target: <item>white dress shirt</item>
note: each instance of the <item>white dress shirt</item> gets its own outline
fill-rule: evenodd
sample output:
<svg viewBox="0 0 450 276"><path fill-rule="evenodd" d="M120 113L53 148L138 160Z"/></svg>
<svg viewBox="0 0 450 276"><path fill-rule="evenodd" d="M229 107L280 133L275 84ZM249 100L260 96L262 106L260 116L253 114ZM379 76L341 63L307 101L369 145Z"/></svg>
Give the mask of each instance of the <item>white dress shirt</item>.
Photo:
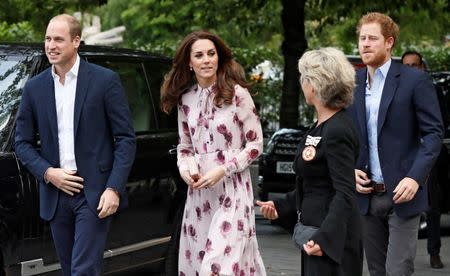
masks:
<svg viewBox="0 0 450 276"><path fill-rule="evenodd" d="M60 164L60 168L77 171L74 149L74 108L76 92L77 79L80 62L80 57L77 55L76 61L72 68L66 73L65 78L64 85L60 83L60 77L55 72L54 66L52 66L52 74L54 81L55 96L57 119Z"/></svg>

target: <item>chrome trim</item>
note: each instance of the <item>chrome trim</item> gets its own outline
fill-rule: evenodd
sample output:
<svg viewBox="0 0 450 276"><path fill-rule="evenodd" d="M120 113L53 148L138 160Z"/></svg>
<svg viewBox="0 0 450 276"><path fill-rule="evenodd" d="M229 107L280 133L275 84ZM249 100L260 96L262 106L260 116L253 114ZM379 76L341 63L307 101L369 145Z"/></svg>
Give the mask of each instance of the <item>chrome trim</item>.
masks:
<svg viewBox="0 0 450 276"><path fill-rule="evenodd" d="M166 236L168 237L164 237L145 241L134 244L121 247L114 249L109 249L104 252L104 259L129 253L151 247L166 243L170 241L171 236ZM53 271L60 270L61 268L60 264L56 263L45 265L42 258L37 259L21 262L21 276L27 276L36 275Z"/></svg>

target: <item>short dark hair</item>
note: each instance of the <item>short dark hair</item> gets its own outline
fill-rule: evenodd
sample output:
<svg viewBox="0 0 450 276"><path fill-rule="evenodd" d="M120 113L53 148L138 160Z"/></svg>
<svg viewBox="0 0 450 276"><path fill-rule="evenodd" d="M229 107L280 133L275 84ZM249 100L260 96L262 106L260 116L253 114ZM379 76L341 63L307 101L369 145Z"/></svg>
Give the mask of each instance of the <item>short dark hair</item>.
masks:
<svg viewBox="0 0 450 276"><path fill-rule="evenodd" d="M402 64L403 62L403 61L405 57L405 56L410 55L414 55L418 56L420 60L420 64L423 64L423 59L422 55L418 52L413 50L409 50L405 52L404 52L401 57Z"/></svg>

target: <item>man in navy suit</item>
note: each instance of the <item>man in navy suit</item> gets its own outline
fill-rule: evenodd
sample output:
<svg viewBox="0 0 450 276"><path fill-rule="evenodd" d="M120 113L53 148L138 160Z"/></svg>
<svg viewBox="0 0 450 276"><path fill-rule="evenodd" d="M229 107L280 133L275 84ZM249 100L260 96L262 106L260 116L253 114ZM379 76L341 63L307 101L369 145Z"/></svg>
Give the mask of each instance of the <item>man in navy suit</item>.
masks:
<svg viewBox="0 0 450 276"><path fill-rule="evenodd" d="M64 275L78 276L83 275L100 275L104 249L111 217L118 209L126 206L127 202L125 186L134 158L135 150L135 137L126 97L117 74L109 70L81 60L77 52L80 43L81 31L80 23L70 15L62 14L51 19L46 30L45 41L45 52L52 66L27 82L24 88L16 124L15 150L18 157L40 183L40 216L50 222L53 238ZM40 146L35 142L38 133L40 141Z"/></svg>
<svg viewBox="0 0 450 276"><path fill-rule="evenodd" d="M430 77L424 72L399 64L391 59L391 53L400 29L390 17L379 13L369 13L360 19L357 29L359 51L363 62L368 66L357 72L357 87L355 91L354 104L349 108L359 132L361 146L355 174L359 205L363 217L364 245L370 275L409 275L413 273L420 213L426 210L428 205L426 181L441 148L443 129L439 111L439 106Z"/></svg>

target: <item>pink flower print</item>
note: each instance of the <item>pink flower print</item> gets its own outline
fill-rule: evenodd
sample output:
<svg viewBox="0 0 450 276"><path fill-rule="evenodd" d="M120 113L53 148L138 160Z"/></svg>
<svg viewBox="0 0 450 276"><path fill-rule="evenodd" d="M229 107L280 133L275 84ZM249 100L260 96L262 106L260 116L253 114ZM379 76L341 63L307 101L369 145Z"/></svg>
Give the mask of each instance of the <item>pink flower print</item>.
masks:
<svg viewBox="0 0 450 276"><path fill-rule="evenodd" d="M259 155L259 151L256 149L250 149L252 150L248 153L250 154L248 155L251 160L252 160L256 159Z"/></svg>
<svg viewBox="0 0 450 276"><path fill-rule="evenodd" d="M233 120L234 123L238 123L239 122L239 118L237 114L238 113L234 113Z"/></svg>
<svg viewBox="0 0 450 276"><path fill-rule="evenodd" d="M244 223L243 221L239 219L237 223L238 226L237 227L238 231L243 231L244 229Z"/></svg>
<svg viewBox="0 0 450 276"><path fill-rule="evenodd" d="M254 267L250 267L250 276L253 276L255 274L256 270Z"/></svg>
<svg viewBox="0 0 450 276"><path fill-rule="evenodd" d="M250 191L250 185L249 181L246 181L245 185L246 183L246 190L249 191Z"/></svg>
<svg viewBox="0 0 450 276"><path fill-rule="evenodd" d="M204 255L205 255L205 251L201 250L203 251L199 251L197 259L201 261L199 262L203 261Z"/></svg>
<svg viewBox="0 0 450 276"><path fill-rule="evenodd" d="M237 262L232 265L232 270L235 276L238 276L239 274L239 262L238 264Z"/></svg>
<svg viewBox="0 0 450 276"><path fill-rule="evenodd" d="M240 143L243 144L245 140L245 136L243 132L241 132L240 135Z"/></svg>
<svg viewBox="0 0 450 276"><path fill-rule="evenodd" d="M223 221L221 227L221 231L222 235L226 236L225 235L231 230L231 223L227 221Z"/></svg>
<svg viewBox="0 0 450 276"><path fill-rule="evenodd" d="M197 270L195 273L196 276L199 276L199 272Z"/></svg>
<svg viewBox="0 0 450 276"><path fill-rule="evenodd" d="M240 205L240 199L237 199L235 205L235 210L239 209Z"/></svg>
<svg viewBox="0 0 450 276"><path fill-rule="evenodd" d="M220 264L216 263L213 263L211 266L211 270L213 274L219 275L221 268Z"/></svg>
<svg viewBox="0 0 450 276"><path fill-rule="evenodd" d="M224 201L223 204L223 206L227 209L231 207L231 202L232 202L230 197L227 196Z"/></svg>
<svg viewBox="0 0 450 276"><path fill-rule="evenodd" d="M190 186L188 190L188 195L191 196L193 195L193 190Z"/></svg>
<svg viewBox="0 0 450 276"><path fill-rule="evenodd" d="M214 137L212 133L210 133L210 142L214 142Z"/></svg>
<svg viewBox="0 0 450 276"><path fill-rule="evenodd" d="M248 235L249 233L248 237L251 238L253 233L251 229L249 229L249 231Z"/></svg>
<svg viewBox="0 0 450 276"><path fill-rule="evenodd" d="M245 218L249 218L249 214L250 210L249 206L246 205L245 208L245 215L244 213Z"/></svg>
<svg viewBox="0 0 450 276"><path fill-rule="evenodd" d="M185 257L190 263L191 261L191 251L190 250L186 250L185 253Z"/></svg>
<svg viewBox="0 0 450 276"><path fill-rule="evenodd" d="M183 232L184 236L187 236L187 229L186 224L183 224Z"/></svg>
<svg viewBox="0 0 450 276"><path fill-rule="evenodd" d="M245 271L243 270L241 270L239 276L245 276Z"/></svg>
<svg viewBox="0 0 450 276"><path fill-rule="evenodd" d="M221 125L217 126L217 130L220 134L224 134L223 135L227 133L227 129L225 125L223 124L219 124Z"/></svg>
<svg viewBox="0 0 450 276"><path fill-rule="evenodd" d="M193 127L191 127L190 130L192 137L195 133L195 128Z"/></svg>
<svg viewBox="0 0 450 276"><path fill-rule="evenodd" d="M257 116L258 116L258 112L256 108L257 107L253 107L252 112Z"/></svg>
<svg viewBox="0 0 450 276"><path fill-rule="evenodd" d="M252 130L248 130L250 131L247 131L246 136L247 141L252 141L256 140L257 136L256 132Z"/></svg>
<svg viewBox="0 0 450 276"><path fill-rule="evenodd" d="M201 208L197 206L195 210L196 210L197 219L200 220L202 219L201 210Z"/></svg>
<svg viewBox="0 0 450 276"><path fill-rule="evenodd" d="M237 190L237 186L235 178L232 179L233 185L234 190Z"/></svg>
<svg viewBox="0 0 450 276"><path fill-rule="evenodd" d="M182 156L190 155L191 153L191 151L187 149L181 149L180 152Z"/></svg>
<svg viewBox="0 0 450 276"><path fill-rule="evenodd" d="M212 115L214 116L215 113L217 109L214 107L212 109Z"/></svg>
<svg viewBox="0 0 450 276"><path fill-rule="evenodd" d="M203 143L203 148L204 152L208 152L207 149L207 143Z"/></svg>
<svg viewBox="0 0 450 276"><path fill-rule="evenodd" d="M185 105L182 105L182 109L184 114L187 116L188 116L188 115L190 111L190 110L189 106Z"/></svg>
<svg viewBox="0 0 450 276"><path fill-rule="evenodd" d="M208 252L212 250L212 242L208 237L207 239L206 244L205 248L206 246L206 251L208 251Z"/></svg>
<svg viewBox="0 0 450 276"><path fill-rule="evenodd" d="M237 173L237 178L239 183L242 184L242 176L240 172Z"/></svg>
<svg viewBox="0 0 450 276"><path fill-rule="evenodd" d="M227 146L231 146L233 137L234 136L230 133L232 132L228 132L224 134L224 136Z"/></svg>
<svg viewBox="0 0 450 276"><path fill-rule="evenodd" d="M193 225L189 225L188 228L188 232L191 237L195 240L196 240L196 231Z"/></svg>
<svg viewBox="0 0 450 276"><path fill-rule="evenodd" d="M190 136L189 127L187 123L188 122L183 121L182 124L183 133L188 136Z"/></svg>
<svg viewBox="0 0 450 276"><path fill-rule="evenodd" d="M180 271L179 276L186 276L184 272Z"/></svg>
<svg viewBox="0 0 450 276"><path fill-rule="evenodd" d="M229 255L232 249L231 246L227 245L224 250L224 255L230 256Z"/></svg>
<svg viewBox="0 0 450 276"><path fill-rule="evenodd" d="M239 107L243 101L243 98L240 97L236 95L235 98L236 102L236 106Z"/></svg>
<svg viewBox="0 0 450 276"><path fill-rule="evenodd" d="M205 213L210 211L211 209L211 207L209 202L208 200L204 203L203 204L203 212Z"/></svg>
<svg viewBox="0 0 450 276"><path fill-rule="evenodd" d="M218 151L217 154L217 158L216 160L218 164L225 164L225 157L223 153L223 151Z"/></svg>
<svg viewBox="0 0 450 276"><path fill-rule="evenodd" d="M219 203L221 206L224 200L225 196L225 194L224 196L223 194L219 196Z"/></svg>

